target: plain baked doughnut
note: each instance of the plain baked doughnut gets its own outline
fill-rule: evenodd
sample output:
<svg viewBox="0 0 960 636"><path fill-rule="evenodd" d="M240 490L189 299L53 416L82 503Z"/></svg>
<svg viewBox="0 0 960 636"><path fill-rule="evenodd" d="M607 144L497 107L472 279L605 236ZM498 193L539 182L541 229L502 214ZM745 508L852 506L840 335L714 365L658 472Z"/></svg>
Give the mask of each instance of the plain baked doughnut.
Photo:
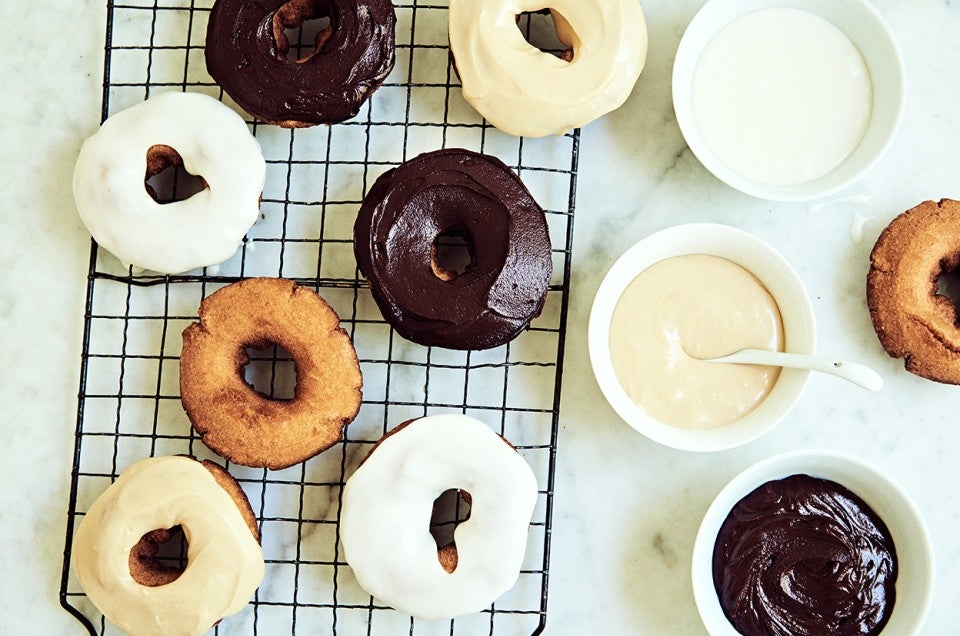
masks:
<svg viewBox="0 0 960 636"><path fill-rule="evenodd" d="M382 438L344 485L340 532L344 555L362 587L379 600L414 617L430 620L445 619L485 609L516 583L523 561L529 525L538 496L537 481L530 467L514 448L484 423L462 414L443 414L416 419ZM434 501L446 490L455 488L470 494L471 515L454 530L454 545L439 548L429 530Z"/></svg>
<svg viewBox="0 0 960 636"><path fill-rule="evenodd" d="M127 632L140 635L203 634L222 618L243 610L262 580L265 568L255 517L239 485L224 469L211 462L199 462L187 456L145 458L129 467L98 498L84 516L74 536L71 557L80 585L89 598L109 620ZM159 566L153 556L158 545L170 537L176 526L180 526L188 544L185 570Z"/></svg>
<svg viewBox="0 0 960 636"><path fill-rule="evenodd" d="M883 347L892 357L903 358L907 370L917 375L943 383L960 384L960 328L956 306L950 299L937 293L940 275L956 271L960 265L960 202L944 198L938 203L926 201L896 217L881 234L871 253L870 268L867 278L867 301L874 326Z"/></svg>
<svg viewBox="0 0 960 636"><path fill-rule="evenodd" d="M199 310L200 321L185 328L180 364L181 400L191 422L207 446L230 461L248 466L283 468L304 461L340 441L343 427L354 419L360 407L362 378L355 350L333 309L312 290L285 279L257 278L244 280L225 287L204 299ZM264 348L273 344L283 347L293 357L297 376L294 399L274 400L256 391L244 380L243 367L249 362L245 348Z"/></svg>

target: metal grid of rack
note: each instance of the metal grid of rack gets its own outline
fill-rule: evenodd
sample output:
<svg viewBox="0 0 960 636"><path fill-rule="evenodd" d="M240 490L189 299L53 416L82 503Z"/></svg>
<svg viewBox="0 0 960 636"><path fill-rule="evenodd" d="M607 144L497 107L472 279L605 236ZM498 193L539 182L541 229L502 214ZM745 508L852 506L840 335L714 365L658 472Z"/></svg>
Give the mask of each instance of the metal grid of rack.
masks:
<svg viewBox="0 0 960 636"><path fill-rule="evenodd" d="M267 570L265 579L247 609L219 624L216 633L309 633L512 634L541 632L546 620L553 487L579 143L579 132L537 141L506 136L488 125L463 101L447 45L445 2L397 1L397 66L355 119L333 126L288 130L248 120L269 164L260 218L234 257L217 267L175 276L161 276L128 268L94 244L91 249L74 458L60 602L94 634L117 633L80 590L69 562L73 531L95 498L130 464L147 456L186 454L223 463L198 440L179 402L178 362L182 330L195 320L201 299L226 284L252 276L282 276L317 290L336 310L356 346L364 378L363 406L341 443L305 463L278 472L225 464L247 493L260 525ZM351 231L362 197L379 174L420 153L443 147L465 147L498 157L515 170L547 212L554 252L554 275L542 314L515 341L494 350L465 352L418 346L397 336L383 320L355 266ZM541 492L530 529L527 556L517 585L482 613L439 623L418 621L382 605L360 588L344 560L338 534L341 486L380 436L407 419L443 412L462 412L482 420L513 443L536 473ZM205 72L203 43L212 0L110 0L107 7L103 118L157 93L172 90L205 92L237 108ZM284 351L252 352L246 379L260 391L276 397L290 396L295 379L293 364ZM454 497L435 516L435 525L448 531L464 513ZM306 24L295 36L299 55L314 40ZM526 15L520 26L534 42L539 22Z"/></svg>

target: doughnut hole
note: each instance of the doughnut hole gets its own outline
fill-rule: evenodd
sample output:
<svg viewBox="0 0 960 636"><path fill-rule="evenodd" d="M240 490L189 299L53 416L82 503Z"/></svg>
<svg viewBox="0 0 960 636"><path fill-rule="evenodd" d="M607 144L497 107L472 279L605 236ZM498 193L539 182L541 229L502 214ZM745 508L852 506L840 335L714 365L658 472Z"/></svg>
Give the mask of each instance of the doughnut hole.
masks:
<svg viewBox="0 0 960 636"><path fill-rule="evenodd" d="M191 174L184 168L182 157L174 148L166 145L158 144L150 147L147 152L146 160L147 164L144 183L147 192L158 204L166 204L187 199L207 188L207 182L200 176Z"/></svg>
<svg viewBox="0 0 960 636"><path fill-rule="evenodd" d="M443 568L451 574L457 567L457 553L454 538L456 527L470 518L472 497L469 492L459 489L449 489L441 493L434 502L430 522L430 532L436 542L438 550L438 558Z"/></svg>
<svg viewBox="0 0 960 636"><path fill-rule="evenodd" d="M516 16L517 25L525 40L540 51L551 54L569 63L573 60L575 53L573 42L575 38L575 32L563 16L558 12L549 8L545 8L538 11L521 13Z"/></svg>
<svg viewBox="0 0 960 636"><path fill-rule="evenodd" d="M131 550L129 556L129 566L131 575L139 584L150 587L156 587L168 584L178 579L186 568L188 543L180 525L165 529L156 529L144 534L136 545Z"/></svg>
<svg viewBox="0 0 960 636"><path fill-rule="evenodd" d="M948 259L945 259L941 264L941 268L940 272L935 279L935 292L937 296L947 299L952 303L956 316L955 323L960 327L960 314L957 310L960 305L960 253Z"/></svg>
<svg viewBox="0 0 960 636"><path fill-rule="evenodd" d="M273 400L288 401L295 398L297 374L296 364L289 352L278 344L266 342L248 344L244 347L241 367L246 383L257 392Z"/></svg>
<svg viewBox="0 0 960 636"><path fill-rule="evenodd" d="M436 276L445 281L451 281L465 272L473 261L473 255L474 249L471 236L467 230L461 227L455 227L440 233L436 238L431 249L431 268Z"/></svg>
<svg viewBox="0 0 960 636"><path fill-rule="evenodd" d="M275 11L272 26L277 58L297 63L304 63L320 50L332 33L335 25L332 23L329 0L289 0Z"/></svg>

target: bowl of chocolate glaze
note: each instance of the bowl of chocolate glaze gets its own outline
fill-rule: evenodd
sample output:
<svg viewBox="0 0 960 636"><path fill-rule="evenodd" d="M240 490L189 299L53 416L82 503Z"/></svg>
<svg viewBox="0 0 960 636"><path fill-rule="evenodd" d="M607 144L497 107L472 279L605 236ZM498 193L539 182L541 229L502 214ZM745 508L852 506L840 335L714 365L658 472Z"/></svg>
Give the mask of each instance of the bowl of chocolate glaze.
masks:
<svg viewBox="0 0 960 636"><path fill-rule="evenodd" d="M872 636L878 634L912 635L920 632L932 599L934 564L931 541L924 521L907 494L880 470L852 456L826 451L804 451L782 454L757 463L734 478L717 496L701 522L692 557L692 577L695 600L702 620L711 636L789 634L796 636Z"/></svg>
<svg viewBox="0 0 960 636"><path fill-rule="evenodd" d="M673 226L647 236L625 252L607 273L596 294L589 321L588 342L591 363L600 389L617 414L635 430L666 447L699 452L719 451L742 445L768 432L786 417L803 393L810 371L757 365L723 364L706 361L747 348L814 354L817 332L812 307L803 283L788 261L772 246L746 231L722 224L698 223Z"/></svg>

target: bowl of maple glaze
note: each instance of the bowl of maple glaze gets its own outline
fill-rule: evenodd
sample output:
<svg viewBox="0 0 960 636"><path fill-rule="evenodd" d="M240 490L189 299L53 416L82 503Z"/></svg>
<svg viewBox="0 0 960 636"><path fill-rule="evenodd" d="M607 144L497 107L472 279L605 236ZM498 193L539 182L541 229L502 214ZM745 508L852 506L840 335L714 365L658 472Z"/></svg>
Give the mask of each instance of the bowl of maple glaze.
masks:
<svg viewBox="0 0 960 636"><path fill-rule="evenodd" d="M807 475L837 483L861 499L885 525L893 542L897 563L894 600L888 621L882 630L882 634L908 636L920 633L932 600L935 570L932 543L922 516L906 492L887 475L867 462L846 454L822 450L806 450L780 454L754 464L732 479L718 494L704 516L695 541L692 559L692 583L695 600L702 622L712 636L736 636L737 632L724 613L714 581L714 549L723 523L739 501L766 483L796 475ZM829 570L826 554L824 561L813 565ZM777 555L771 554L768 558L775 559Z"/></svg>
<svg viewBox="0 0 960 636"><path fill-rule="evenodd" d="M617 374L611 350L611 325L618 303L630 284L649 267L671 257L690 255L714 256L734 263L753 275L774 300L782 322L783 351L813 355L816 347L816 326L811 302L802 281L790 264L775 248L748 232L726 225L707 223L694 223L671 227L646 237L625 252L607 273L598 290L592 308L588 330L588 344L591 363L597 382L605 398L621 418L636 431L665 446L683 450L703 452L718 451L740 446L765 434L786 417L799 399L806 385L810 370L782 368L767 395L748 412L728 423L706 428L680 426L660 420L631 398ZM710 285L710 280L702 280L704 286Z"/></svg>

